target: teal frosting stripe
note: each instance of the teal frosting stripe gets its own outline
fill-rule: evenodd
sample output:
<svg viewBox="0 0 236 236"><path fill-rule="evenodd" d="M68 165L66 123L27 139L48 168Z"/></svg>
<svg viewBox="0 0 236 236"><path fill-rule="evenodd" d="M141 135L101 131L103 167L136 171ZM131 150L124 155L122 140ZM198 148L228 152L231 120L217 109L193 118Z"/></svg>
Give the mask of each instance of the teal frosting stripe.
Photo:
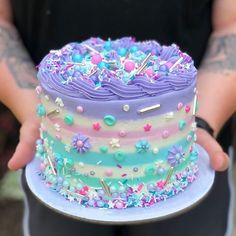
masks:
<svg viewBox="0 0 236 236"><path fill-rule="evenodd" d="M104 180L110 185L117 185L120 181L122 184L124 180L125 182L125 183L131 186L136 185L141 183L148 184L146 183L156 182L162 180L166 180L167 176L169 171L167 170L161 175L156 174L151 176L147 176L139 178L128 179L124 178L117 179L113 178L105 178ZM99 178L97 178L89 176L80 175L75 177L81 180L83 183L89 186L91 186L95 188L100 188L102 187ZM174 168L174 171L172 175L174 175L174 174L184 170L190 163L189 157L187 157L185 161L184 161Z"/></svg>
<svg viewBox="0 0 236 236"><path fill-rule="evenodd" d="M49 143L53 145L53 150L56 150L62 157L66 157L70 156L74 161L74 163L82 162L85 164L91 165L95 165L99 162L102 161L102 166L112 167L116 166L118 164L125 167L126 166L134 166L134 163L139 163L139 165L148 164L150 164L158 160L161 160L166 161L168 154L168 150L174 145L181 145L185 151L187 149L192 143L187 141L186 138L184 138L178 142L172 145L170 145L166 147L159 150L158 154L154 154L150 151L146 153L124 153L125 157L123 161L122 162L118 162L114 157L114 153L99 153L89 152L81 154L76 151L75 149L71 148L70 153L66 152L65 149L64 144L63 144L59 141L48 134L44 132L43 137L44 139L47 138Z"/></svg>

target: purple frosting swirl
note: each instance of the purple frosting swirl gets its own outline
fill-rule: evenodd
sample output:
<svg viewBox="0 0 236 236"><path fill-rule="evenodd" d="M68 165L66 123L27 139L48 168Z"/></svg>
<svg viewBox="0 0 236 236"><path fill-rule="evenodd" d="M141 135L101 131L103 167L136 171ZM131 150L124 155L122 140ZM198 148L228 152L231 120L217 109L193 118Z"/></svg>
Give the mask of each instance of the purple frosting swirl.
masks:
<svg viewBox="0 0 236 236"><path fill-rule="evenodd" d="M39 66L38 77L42 88L46 91L54 90L61 94L75 98L83 98L91 100L103 101L118 100L126 100L157 96L175 91L183 90L196 82L196 76L197 72L192 60L186 53L182 53L176 45L166 46L160 46L156 41L135 42L133 38L124 38L113 41L105 41L99 38L92 38L81 43L71 43L65 46L61 50L52 51L43 59ZM133 63L134 67L132 71L125 68L126 61Z"/></svg>

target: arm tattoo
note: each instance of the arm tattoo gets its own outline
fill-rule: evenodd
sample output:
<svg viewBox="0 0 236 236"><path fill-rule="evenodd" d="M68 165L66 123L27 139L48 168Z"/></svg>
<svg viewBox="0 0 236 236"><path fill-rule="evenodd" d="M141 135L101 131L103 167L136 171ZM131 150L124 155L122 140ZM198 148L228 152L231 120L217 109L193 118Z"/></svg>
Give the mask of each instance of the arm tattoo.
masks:
<svg viewBox="0 0 236 236"><path fill-rule="evenodd" d="M13 28L9 28L0 26L0 62L5 63L8 69L19 88L31 89L34 88L37 84L35 68L30 57L26 51L18 35L17 31Z"/></svg>
<svg viewBox="0 0 236 236"><path fill-rule="evenodd" d="M223 73L232 71L236 71L236 34L230 34L232 35L218 36L212 37L210 41L209 42L209 46L202 63L201 68L202 69L209 72Z"/></svg>

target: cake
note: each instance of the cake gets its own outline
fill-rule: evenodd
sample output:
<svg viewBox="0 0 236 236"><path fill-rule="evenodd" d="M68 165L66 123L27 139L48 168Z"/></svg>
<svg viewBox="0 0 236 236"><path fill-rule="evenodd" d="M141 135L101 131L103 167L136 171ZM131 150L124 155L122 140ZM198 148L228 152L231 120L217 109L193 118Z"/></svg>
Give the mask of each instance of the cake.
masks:
<svg viewBox="0 0 236 236"><path fill-rule="evenodd" d="M70 43L58 50L51 50L40 63L38 67L38 74L39 86L35 89L41 101L37 106L37 115L41 117L40 138L36 143L36 156L40 161L39 174L46 187L65 197L68 201L75 201L83 207L114 208L147 207L169 198L183 191L197 178L198 170L198 151L195 146L196 136L195 116L197 105L196 81L197 71L191 58L187 53L183 53L177 45L162 46L154 40L139 42L130 37L125 37L117 40L103 40L99 38L91 38L80 43Z"/></svg>

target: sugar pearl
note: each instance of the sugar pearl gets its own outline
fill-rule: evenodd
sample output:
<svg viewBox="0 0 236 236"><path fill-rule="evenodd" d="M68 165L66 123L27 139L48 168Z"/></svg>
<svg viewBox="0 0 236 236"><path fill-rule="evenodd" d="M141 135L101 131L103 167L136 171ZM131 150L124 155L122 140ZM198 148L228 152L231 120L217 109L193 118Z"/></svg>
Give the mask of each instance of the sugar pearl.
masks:
<svg viewBox="0 0 236 236"><path fill-rule="evenodd" d="M101 55L97 54L95 55L93 55L91 61L93 64L99 64L102 60L102 59Z"/></svg>
<svg viewBox="0 0 236 236"><path fill-rule="evenodd" d="M181 103L178 103L177 108L179 110L181 110L183 107L183 103L179 102Z"/></svg>
<svg viewBox="0 0 236 236"><path fill-rule="evenodd" d="M154 70L152 68L148 68L145 72L149 77L153 77L155 74Z"/></svg>
<svg viewBox="0 0 236 236"><path fill-rule="evenodd" d="M135 69L135 65L133 61L129 61L125 62L125 63L124 67L126 71L130 72L134 70Z"/></svg>
<svg viewBox="0 0 236 236"><path fill-rule="evenodd" d="M82 113L83 111L83 107L81 106L77 106L76 109L78 113Z"/></svg>
<svg viewBox="0 0 236 236"><path fill-rule="evenodd" d="M119 133L120 138L121 137L125 137L127 133L126 132L125 130L121 130Z"/></svg>
<svg viewBox="0 0 236 236"><path fill-rule="evenodd" d="M123 203L118 201L117 203L116 201L115 207L119 209L123 208L124 206L124 204Z"/></svg>
<svg viewBox="0 0 236 236"><path fill-rule="evenodd" d="M164 130L162 134L163 139L164 138L167 138L169 135L169 131L168 130Z"/></svg>
<svg viewBox="0 0 236 236"><path fill-rule="evenodd" d="M108 177L111 177L113 174L112 170L109 169L105 171L105 175Z"/></svg>

